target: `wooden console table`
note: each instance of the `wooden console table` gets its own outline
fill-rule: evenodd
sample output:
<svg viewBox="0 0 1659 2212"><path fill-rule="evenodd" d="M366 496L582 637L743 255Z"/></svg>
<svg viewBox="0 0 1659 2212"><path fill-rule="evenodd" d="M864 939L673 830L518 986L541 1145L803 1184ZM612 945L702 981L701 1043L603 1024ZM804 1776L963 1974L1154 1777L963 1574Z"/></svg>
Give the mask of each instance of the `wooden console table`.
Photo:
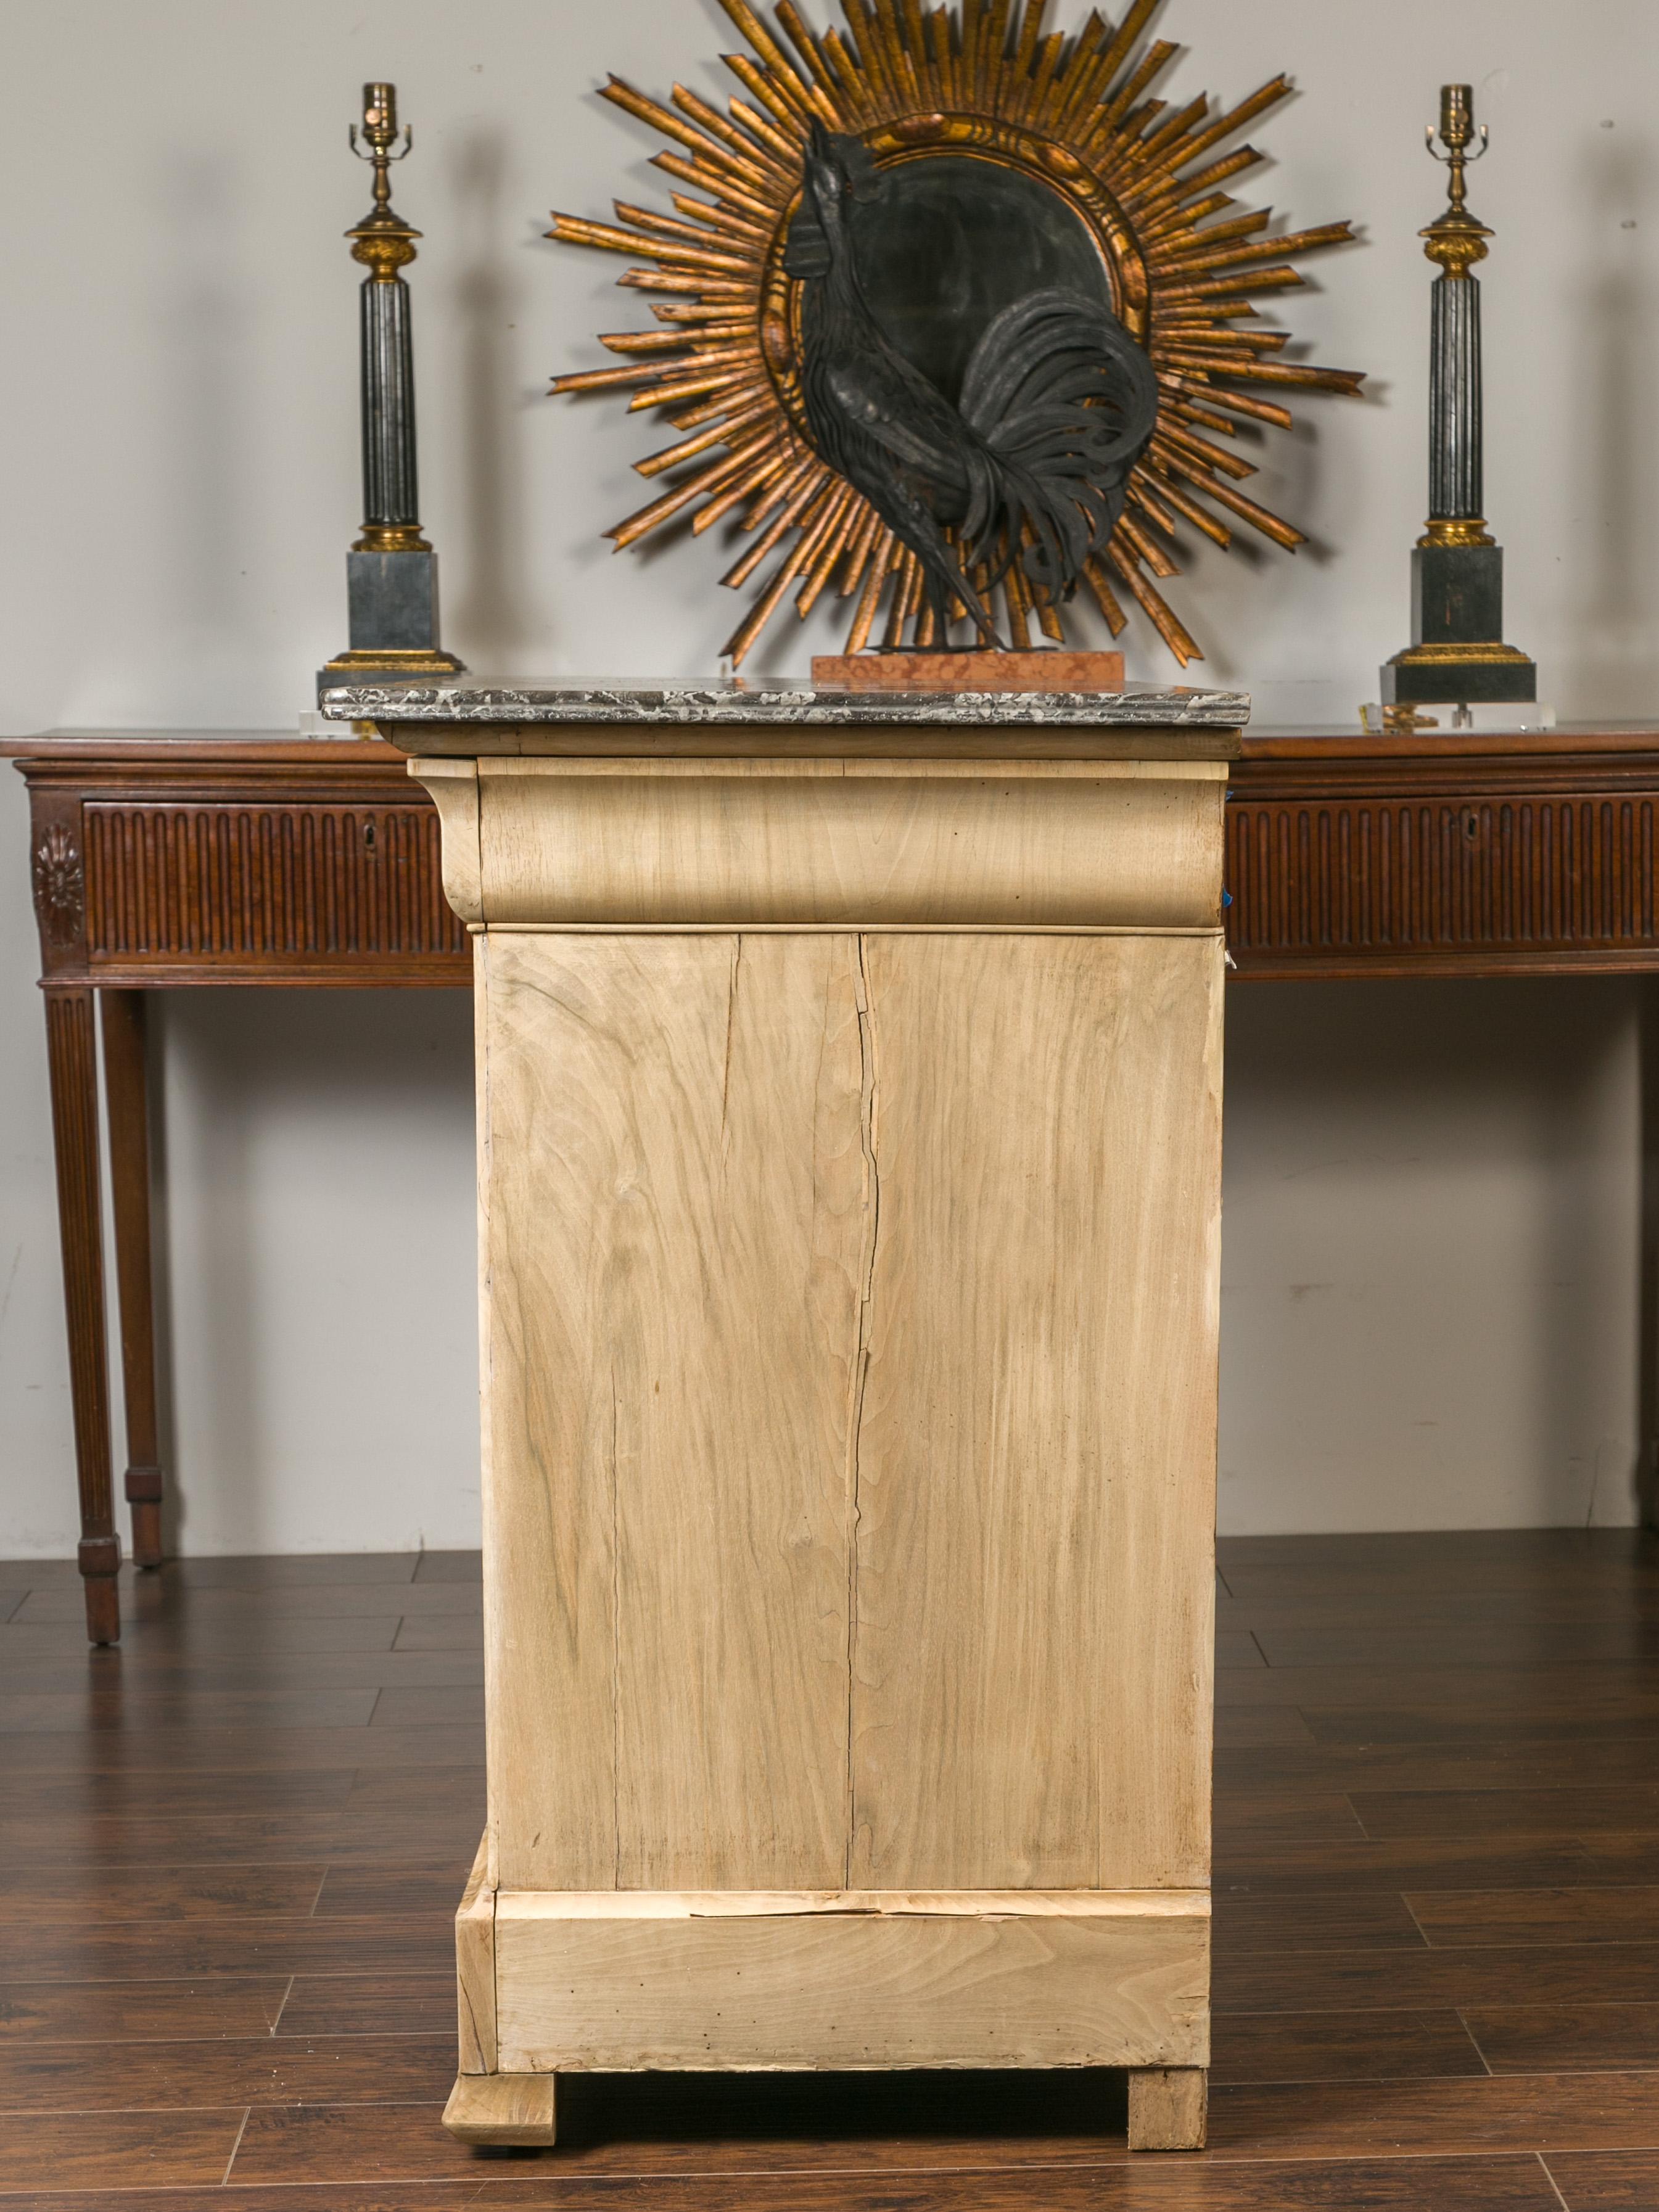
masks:
<svg viewBox="0 0 1659 2212"><path fill-rule="evenodd" d="M214 984L469 987L471 951L441 890L437 816L398 751L379 739L304 741L242 732L233 736L106 734L9 741L30 788L32 867L46 1006L89 1636L106 1644L119 1636L105 1328L94 996L100 994L135 1559L146 1566L161 1559L161 1496L149 1289L149 1182L143 1082L145 991ZM1395 739L1314 731L1247 734L1228 809L1228 935L1239 980L1659 971L1659 726L1599 724L1522 738L1429 734ZM1658 1236L1644 1261L1651 1310Z"/></svg>
<svg viewBox="0 0 1659 2212"><path fill-rule="evenodd" d="M1228 939L1240 977L1492 976L1659 970L1659 726L1604 725L1509 737L1450 733L1387 738L1317 732L1249 732L1235 773L1227 824Z"/></svg>
<svg viewBox="0 0 1659 2212"><path fill-rule="evenodd" d="M471 945L442 893L437 815L397 751L380 740L302 741L245 732L232 736L60 736L7 743L30 788L32 884L40 939L82 1528L78 1555L92 1642L119 1638L102 1240L94 997L100 999L129 1467L125 1476L137 1565L161 1564L163 1478L159 1462L151 1297L150 1174L145 1082L145 993L205 985L467 987L471 979Z"/></svg>

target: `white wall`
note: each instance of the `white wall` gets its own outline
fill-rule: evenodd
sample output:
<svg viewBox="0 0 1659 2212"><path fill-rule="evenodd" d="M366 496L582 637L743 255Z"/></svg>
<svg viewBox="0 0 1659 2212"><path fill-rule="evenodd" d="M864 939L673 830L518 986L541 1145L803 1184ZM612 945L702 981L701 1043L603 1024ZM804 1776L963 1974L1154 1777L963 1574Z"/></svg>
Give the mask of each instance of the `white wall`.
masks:
<svg viewBox="0 0 1659 2212"><path fill-rule="evenodd" d="M1637 986L1608 979L1239 987L1228 998L1220 1524L1229 1533L1627 1523L1635 1517L1638 1207Z"/></svg>
<svg viewBox="0 0 1659 2212"><path fill-rule="evenodd" d="M714 88L732 31L711 0L474 0L56 2L0 18L0 65L14 95L0 151L4 216L3 726L292 726L318 662L344 641L342 555L357 521L354 271L339 234L368 203L343 140L365 76L391 75L417 134L398 203L427 234L415 272L425 516L443 557L449 642L491 672L706 672L734 617L719 544L611 558L597 533L641 497L629 464L652 434L614 406L546 400L548 374L601 358L589 334L641 319L611 260L542 244L545 212L655 194L651 138L592 94L606 72ZM1486 283L1490 510L1509 550L1510 629L1565 714L1638 716L1659 704L1654 358L1659 252L1659 50L1648 1L1399 0L1170 0L1160 28L1188 45L1170 87L1235 98L1282 67L1302 91L1253 134L1276 158L1261 188L1294 224L1355 216L1370 242L1324 260L1286 317L1314 358L1373 373L1364 402L1316 401L1264 449L1256 490L1314 533L1297 560L1200 553L1178 603L1211 648L1202 675L1252 689L1265 720L1349 716L1405 634L1407 555L1423 505L1426 269L1413 234L1438 204L1420 136L1443 78L1468 78L1496 139L1474 198L1498 235ZM1231 1016L1224 1524L1234 1529L1490 1524L1629 1517L1634 1428L1634 988L1625 984L1239 990ZM195 1550L465 1543L474 1512L466 1006L459 997L180 997L166 1008L170 1379L184 1541ZM0 787L0 1553L68 1551L74 1534L67 1395L21 789ZM780 627L763 665L798 669L829 635ZM1168 669L1145 633L1131 635L1132 674Z"/></svg>

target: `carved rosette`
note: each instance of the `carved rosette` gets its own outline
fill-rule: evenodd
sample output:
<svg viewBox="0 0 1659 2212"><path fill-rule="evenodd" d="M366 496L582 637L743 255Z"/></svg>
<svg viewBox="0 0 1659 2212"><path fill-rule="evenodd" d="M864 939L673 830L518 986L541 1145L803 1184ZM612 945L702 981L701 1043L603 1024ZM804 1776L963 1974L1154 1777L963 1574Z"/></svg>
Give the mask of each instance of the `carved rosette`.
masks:
<svg viewBox="0 0 1659 2212"><path fill-rule="evenodd" d="M81 936L85 910L85 878L82 852L73 832L63 823L46 825L33 848L32 871L33 904L42 935L50 945L59 948L74 945Z"/></svg>

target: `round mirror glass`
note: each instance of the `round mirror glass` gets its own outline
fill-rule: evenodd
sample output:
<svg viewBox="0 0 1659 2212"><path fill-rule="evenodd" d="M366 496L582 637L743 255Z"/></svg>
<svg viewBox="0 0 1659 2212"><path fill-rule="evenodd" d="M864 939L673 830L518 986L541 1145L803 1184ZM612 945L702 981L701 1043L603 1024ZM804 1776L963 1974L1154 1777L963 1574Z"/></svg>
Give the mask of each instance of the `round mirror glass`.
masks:
<svg viewBox="0 0 1659 2212"><path fill-rule="evenodd" d="M1018 169L970 155L939 155L910 160L882 169L880 197L853 204L851 228L859 275L869 307L890 343L955 405L975 344L1000 311L1035 290L1064 288L1113 306L1111 281L1094 237L1084 219L1051 187Z"/></svg>

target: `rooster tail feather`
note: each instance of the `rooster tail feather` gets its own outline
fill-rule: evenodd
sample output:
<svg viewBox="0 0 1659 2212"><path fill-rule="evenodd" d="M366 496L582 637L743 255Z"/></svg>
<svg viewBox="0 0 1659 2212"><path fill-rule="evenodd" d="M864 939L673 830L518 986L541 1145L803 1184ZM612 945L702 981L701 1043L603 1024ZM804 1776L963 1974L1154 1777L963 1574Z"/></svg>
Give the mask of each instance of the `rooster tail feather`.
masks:
<svg viewBox="0 0 1659 2212"><path fill-rule="evenodd" d="M1107 307L1075 292L1036 291L1004 310L982 333L964 376L959 412L981 443L988 483L982 489L976 478L965 537L978 560L993 544L1000 549L999 579L1026 539L1023 564L1027 574L1057 597L1069 596L1089 555L1104 546L1121 514L1129 472L1149 440L1157 420L1157 385L1148 357Z"/></svg>

